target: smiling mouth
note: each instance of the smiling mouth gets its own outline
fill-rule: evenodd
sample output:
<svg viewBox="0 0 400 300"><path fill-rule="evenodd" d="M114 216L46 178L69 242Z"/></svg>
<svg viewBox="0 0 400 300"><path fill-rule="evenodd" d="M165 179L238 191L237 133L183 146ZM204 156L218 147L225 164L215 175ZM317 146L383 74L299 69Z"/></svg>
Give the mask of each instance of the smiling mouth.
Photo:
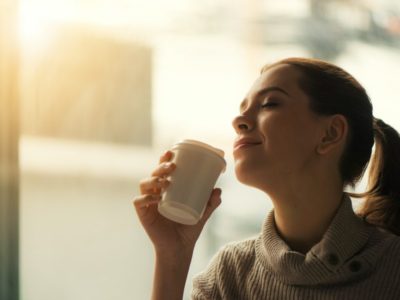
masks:
<svg viewBox="0 0 400 300"><path fill-rule="evenodd" d="M234 147L234 152L240 149L243 149L250 148L250 147L259 145L262 143L243 143L245 144L240 144Z"/></svg>

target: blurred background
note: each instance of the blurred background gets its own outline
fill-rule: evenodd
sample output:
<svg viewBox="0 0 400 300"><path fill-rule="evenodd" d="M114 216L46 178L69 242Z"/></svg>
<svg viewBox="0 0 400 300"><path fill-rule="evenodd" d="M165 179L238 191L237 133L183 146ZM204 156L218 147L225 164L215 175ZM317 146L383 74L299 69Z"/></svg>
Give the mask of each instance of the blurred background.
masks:
<svg viewBox="0 0 400 300"><path fill-rule="evenodd" d="M272 206L265 194L240 184L233 175L232 142L235 135L230 123L238 111L239 105L264 64L289 56L317 57L336 63L354 75L367 89L374 105L374 114L400 131L399 104L400 96L400 2L395 0L236 0L232 1L156 0L20 0L18 4L20 124L20 293L23 300L149 299L154 265L152 246L140 225L131 202L138 191L139 180L148 176L157 164L160 155L177 141L186 138L202 140L224 150L227 158L227 170L216 184L223 189L223 203L211 219L198 241L185 291L185 299L189 299L193 276L205 268L216 251L227 242L251 237L257 234L264 218ZM357 191L365 190L365 177L357 187Z"/></svg>

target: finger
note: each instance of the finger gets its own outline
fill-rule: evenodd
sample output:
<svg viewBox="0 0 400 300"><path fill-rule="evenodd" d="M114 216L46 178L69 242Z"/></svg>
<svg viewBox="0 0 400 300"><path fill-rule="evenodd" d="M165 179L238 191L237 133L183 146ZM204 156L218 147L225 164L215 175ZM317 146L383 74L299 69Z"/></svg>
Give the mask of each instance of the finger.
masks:
<svg viewBox="0 0 400 300"><path fill-rule="evenodd" d="M159 195L152 195L146 194L148 195L143 195L135 197L135 198L133 201L133 203L135 207L138 212L148 208L149 206L154 205L159 203L161 199L161 196Z"/></svg>
<svg viewBox="0 0 400 300"><path fill-rule="evenodd" d="M143 179L145 180L141 180L139 185L141 194L157 194L161 193L162 189L164 189L169 186L170 182L167 178L152 176L154 177Z"/></svg>
<svg viewBox="0 0 400 300"><path fill-rule="evenodd" d="M169 150L167 150L160 158L159 162L161 165L161 163L169 161L173 156L173 152Z"/></svg>
<svg viewBox="0 0 400 300"><path fill-rule="evenodd" d="M221 203L221 196L222 190L219 188L215 188L217 189L214 189L207 204L205 211L200 221L201 223L205 224L211 215L215 210Z"/></svg>
<svg viewBox="0 0 400 300"><path fill-rule="evenodd" d="M155 169L151 175L160 177L163 176L168 176L176 167L176 165L174 163L170 162L163 162Z"/></svg>

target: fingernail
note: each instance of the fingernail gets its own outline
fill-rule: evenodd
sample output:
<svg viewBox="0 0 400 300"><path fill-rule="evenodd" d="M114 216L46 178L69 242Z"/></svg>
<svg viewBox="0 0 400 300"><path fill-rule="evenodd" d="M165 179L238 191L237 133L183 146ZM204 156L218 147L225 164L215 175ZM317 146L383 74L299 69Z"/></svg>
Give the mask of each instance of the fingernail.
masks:
<svg viewBox="0 0 400 300"><path fill-rule="evenodd" d="M166 168L166 169L171 167L172 163L170 162L166 163L165 162L164 168Z"/></svg>

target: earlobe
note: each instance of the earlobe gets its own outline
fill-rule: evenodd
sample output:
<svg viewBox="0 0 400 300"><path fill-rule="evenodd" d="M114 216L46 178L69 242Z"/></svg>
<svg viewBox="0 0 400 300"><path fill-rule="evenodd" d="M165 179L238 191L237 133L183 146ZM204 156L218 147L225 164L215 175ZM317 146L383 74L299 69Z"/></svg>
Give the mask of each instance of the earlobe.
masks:
<svg viewBox="0 0 400 300"><path fill-rule="evenodd" d="M319 144L317 147L317 154L325 154L337 148L344 143L347 133L347 123L346 118L342 115L334 115L327 121L325 129L323 135Z"/></svg>

